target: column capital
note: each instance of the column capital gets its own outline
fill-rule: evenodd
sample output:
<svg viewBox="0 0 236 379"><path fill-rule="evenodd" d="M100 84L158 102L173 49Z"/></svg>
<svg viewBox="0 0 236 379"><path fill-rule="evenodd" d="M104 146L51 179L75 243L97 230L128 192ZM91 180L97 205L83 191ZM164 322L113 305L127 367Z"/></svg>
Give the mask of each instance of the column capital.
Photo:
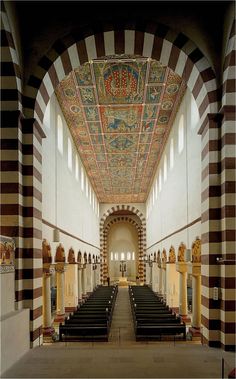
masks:
<svg viewBox="0 0 236 379"><path fill-rule="evenodd" d="M176 270L181 273L187 272L188 266L187 262L176 262Z"/></svg>
<svg viewBox="0 0 236 379"><path fill-rule="evenodd" d="M55 267L55 271L59 273L61 273L65 272L66 268L66 264L62 262L58 262L60 263L56 263Z"/></svg>
<svg viewBox="0 0 236 379"><path fill-rule="evenodd" d="M53 265L49 263L44 263L43 266L43 274L46 276L51 276L55 271L55 269L54 265Z"/></svg>
<svg viewBox="0 0 236 379"><path fill-rule="evenodd" d="M195 262L188 262L188 270L189 274L190 274L194 276L200 276L201 274L201 263Z"/></svg>

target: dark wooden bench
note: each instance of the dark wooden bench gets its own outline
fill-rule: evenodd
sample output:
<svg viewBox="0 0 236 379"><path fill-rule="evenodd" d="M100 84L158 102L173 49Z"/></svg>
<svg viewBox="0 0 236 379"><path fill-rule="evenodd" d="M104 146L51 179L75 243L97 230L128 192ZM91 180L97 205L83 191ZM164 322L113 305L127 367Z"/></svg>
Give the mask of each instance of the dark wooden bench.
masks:
<svg viewBox="0 0 236 379"><path fill-rule="evenodd" d="M96 324L88 326L86 325L81 326L75 325L71 324L73 325L59 325L59 340L62 341L67 341L71 340L82 341L86 340L93 341L99 340L100 341L108 341L108 335L109 331L108 326Z"/></svg>
<svg viewBox="0 0 236 379"><path fill-rule="evenodd" d="M184 323L179 325L171 324L167 324L145 325L138 325L135 330L136 334L136 339L137 341L142 340L150 340L161 339L163 335L169 335L174 336L183 334L183 339L186 340L186 326Z"/></svg>
<svg viewBox="0 0 236 379"><path fill-rule="evenodd" d="M148 325L165 324L180 324L181 322L180 318L157 318L153 319L141 318L140 319L136 319L136 326L143 325Z"/></svg>

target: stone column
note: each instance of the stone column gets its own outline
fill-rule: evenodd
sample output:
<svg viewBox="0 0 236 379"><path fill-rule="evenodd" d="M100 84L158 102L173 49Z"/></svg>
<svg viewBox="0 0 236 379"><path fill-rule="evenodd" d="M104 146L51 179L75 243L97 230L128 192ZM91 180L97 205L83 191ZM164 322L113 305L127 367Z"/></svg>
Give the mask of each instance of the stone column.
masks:
<svg viewBox="0 0 236 379"><path fill-rule="evenodd" d="M64 280L65 264L63 263L57 263L55 267L56 272L57 292L57 303L56 316L54 320L54 321L58 322L62 322L64 320L65 316L65 278Z"/></svg>
<svg viewBox="0 0 236 379"><path fill-rule="evenodd" d="M79 262L78 264L78 302L80 303L82 300L82 266Z"/></svg>
<svg viewBox="0 0 236 379"><path fill-rule="evenodd" d="M86 298L87 294L87 275L86 264L84 264L82 270L82 297L85 298Z"/></svg>
<svg viewBox="0 0 236 379"><path fill-rule="evenodd" d="M96 280L96 284L98 285L102 284L99 282L101 281L100 278L100 264L97 263L96 266L97 264L97 268L96 273L97 271Z"/></svg>
<svg viewBox="0 0 236 379"><path fill-rule="evenodd" d="M50 264L44 264L43 267L43 289L42 287L43 295L43 336L51 338L55 331L53 327L52 326L51 305L51 291L50 278L54 270Z"/></svg>
<svg viewBox="0 0 236 379"><path fill-rule="evenodd" d="M176 269L179 273L179 313L181 317L182 315L184 319L186 319L188 314L187 307L187 263L185 262L179 261L181 262L176 262Z"/></svg>
<svg viewBox="0 0 236 379"><path fill-rule="evenodd" d="M165 300L166 300L166 263L164 260L161 264L162 272L162 293Z"/></svg>
<svg viewBox="0 0 236 379"><path fill-rule="evenodd" d="M176 313L179 313L179 274L176 270L176 266L175 263L167 262L166 265L166 299L167 305L173 309Z"/></svg>
<svg viewBox="0 0 236 379"><path fill-rule="evenodd" d="M192 326L197 329L200 329L201 325L201 263L192 263Z"/></svg>
<svg viewBox="0 0 236 379"><path fill-rule="evenodd" d="M163 294L162 285L162 268L160 264L158 264L158 292L161 296Z"/></svg>
<svg viewBox="0 0 236 379"><path fill-rule="evenodd" d="M93 266L93 289L95 289L97 285L97 266L95 263Z"/></svg>
<svg viewBox="0 0 236 379"><path fill-rule="evenodd" d="M157 262L153 262L152 271L152 289L154 292L158 292L158 284L157 280L158 272L158 267Z"/></svg>
<svg viewBox="0 0 236 379"><path fill-rule="evenodd" d="M93 265L94 264L90 263L88 265L88 290L90 293L93 292Z"/></svg>

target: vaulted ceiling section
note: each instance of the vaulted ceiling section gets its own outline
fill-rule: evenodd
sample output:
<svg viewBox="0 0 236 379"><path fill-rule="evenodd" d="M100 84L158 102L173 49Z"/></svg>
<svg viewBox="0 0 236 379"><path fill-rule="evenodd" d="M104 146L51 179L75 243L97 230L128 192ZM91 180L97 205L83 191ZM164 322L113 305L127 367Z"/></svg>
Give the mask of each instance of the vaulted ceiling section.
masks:
<svg viewBox="0 0 236 379"><path fill-rule="evenodd" d="M170 69L161 65L158 61L149 58L122 55L106 57L88 62L71 72L57 87L56 95L89 178L100 202L113 203L145 202L164 146L186 88L184 81Z"/></svg>

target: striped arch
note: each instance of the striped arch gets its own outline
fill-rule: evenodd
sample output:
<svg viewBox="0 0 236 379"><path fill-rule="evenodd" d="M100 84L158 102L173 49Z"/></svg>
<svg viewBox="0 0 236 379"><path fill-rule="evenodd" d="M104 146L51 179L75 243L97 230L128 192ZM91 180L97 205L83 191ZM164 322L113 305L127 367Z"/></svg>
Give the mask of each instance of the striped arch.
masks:
<svg viewBox="0 0 236 379"><path fill-rule="evenodd" d="M117 222L123 218L125 222L130 222L136 224L138 229L138 233L139 257L140 261L139 268L139 273L140 281L145 283L146 277L145 265L143 265L144 256L146 255L146 220L143 214L136 207L129 205L117 205L112 207L106 211L101 218L100 223L100 248L101 260L100 271L102 283L105 283L108 274L107 259L107 239L108 231L110 227L114 221L109 219L109 216L111 216L117 211L129 211L134 214L127 216L116 216ZM136 216L136 220L135 221L134 216Z"/></svg>
<svg viewBox="0 0 236 379"><path fill-rule="evenodd" d="M137 230L138 236L138 275L142 284L145 280L144 275L143 253L143 244L141 243L142 239L143 233L142 227L140 219L136 216L114 216L114 218L107 220L107 223L105 223L104 228L106 239L107 237L111 226L117 223L129 223L134 226ZM105 283L108 273L108 265L106 264L107 265L103 265L102 276ZM107 255L108 251L104 252L103 259L105 256L105 260L107 263ZM104 245L107 246L107 241L105 241Z"/></svg>
<svg viewBox="0 0 236 379"><path fill-rule="evenodd" d="M1 2L1 77L1 110L4 111L17 110L22 111L22 91L21 72L18 55L15 45L14 40L11 29L6 10L3 2Z"/></svg>
<svg viewBox="0 0 236 379"><path fill-rule="evenodd" d="M224 63L223 82L223 89L222 106L234 106L235 108L235 91L236 69L236 63L235 58L236 50L236 23L234 19L231 29L227 45L225 59Z"/></svg>
<svg viewBox="0 0 236 379"><path fill-rule="evenodd" d="M27 104L33 104L33 107L26 107L25 112L29 118L34 118L42 125L43 117L48 102L56 87L71 71L89 60L105 56L117 54L122 54L139 55L152 58L171 68L176 73L185 80L197 103L202 123L208 113L217 112L218 108L217 99L217 87L215 75L207 59L194 43L181 33L176 33L165 26L159 24L157 25L146 25L146 31L132 30L128 29L120 30L111 30L93 34L91 31L83 34L87 36L78 40L73 40L72 36L57 41L51 51L40 60L36 75L30 77L26 91L26 96L28 96Z"/></svg>
<svg viewBox="0 0 236 379"><path fill-rule="evenodd" d="M235 350L235 329L232 325L232 313L235 309L235 290L232 290L232 284L235 280L235 245L236 241L235 228L235 212L236 206L235 195L236 181L235 174L231 174L236 168L236 152L235 148L236 134L235 130L236 114L236 106L235 102L236 96L236 90L235 86L236 78L236 24L234 19L231 29L226 49L226 53L224 65L223 80L223 93L221 114L222 114L221 134L220 136L222 148L221 151L221 182L219 183L221 190L220 212L221 216L221 243L222 256L226 263L222 263L220 269L218 264L217 268L221 273L221 289L222 299L218 311L218 319L222 326L223 333L221 333L221 339L220 343L223 348L227 350ZM205 253L201 252L202 256ZM204 263L204 257L202 259Z"/></svg>

